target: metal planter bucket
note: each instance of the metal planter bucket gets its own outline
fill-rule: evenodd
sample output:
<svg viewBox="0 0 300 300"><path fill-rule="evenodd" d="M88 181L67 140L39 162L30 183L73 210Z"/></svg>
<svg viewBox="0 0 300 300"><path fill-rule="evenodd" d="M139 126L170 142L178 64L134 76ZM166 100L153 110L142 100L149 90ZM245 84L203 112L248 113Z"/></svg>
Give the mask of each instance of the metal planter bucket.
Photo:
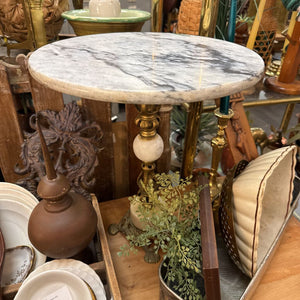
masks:
<svg viewBox="0 0 300 300"><path fill-rule="evenodd" d="M164 260L160 263L159 270L160 289L160 300L183 300L183 298L182 298L173 291L166 283L163 278L164 276L164 272L165 272L163 264L166 261ZM204 279L201 283L202 286L204 291Z"/></svg>
<svg viewBox="0 0 300 300"><path fill-rule="evenodd" d="M160 300L184 300L179 296L173 291L168 287L164 280L162 275L162 271L164 260L160 263L159 270L160 290Z"/></svg>

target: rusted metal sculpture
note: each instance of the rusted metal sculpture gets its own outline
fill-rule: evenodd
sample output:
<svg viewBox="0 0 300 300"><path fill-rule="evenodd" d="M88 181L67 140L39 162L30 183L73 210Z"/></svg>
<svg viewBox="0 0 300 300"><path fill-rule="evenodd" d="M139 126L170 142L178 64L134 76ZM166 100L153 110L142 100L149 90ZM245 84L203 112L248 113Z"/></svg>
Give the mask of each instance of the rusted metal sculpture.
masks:
<svg viewBox="0 0 300 300"><path fill-rule="evenodd" d="M50 151L55 170L61 174L65 175L70 184L72 189L87 198L91 197L87 190L93 187L95 180L93 176L95 168L98 164L97 153L101 150L100 143L103 134L100 126L95 123L91 123L82 119L79 108L75 102L66 105L64 109L58 113L53 111L47 110L39 112L39 116L43 133L47 146ZM45 168L39 136L36 130L35 115L30 118L30 125L35 131L32 133L25 133L25 140L22 146L21 156L24 166L22 169L18 164L15 168L15 172L19 174L24 174L29 173L28 176L16 182L18 184L29 190L38 197L36 192L37 186L40 180L45 174Z"/></svg>

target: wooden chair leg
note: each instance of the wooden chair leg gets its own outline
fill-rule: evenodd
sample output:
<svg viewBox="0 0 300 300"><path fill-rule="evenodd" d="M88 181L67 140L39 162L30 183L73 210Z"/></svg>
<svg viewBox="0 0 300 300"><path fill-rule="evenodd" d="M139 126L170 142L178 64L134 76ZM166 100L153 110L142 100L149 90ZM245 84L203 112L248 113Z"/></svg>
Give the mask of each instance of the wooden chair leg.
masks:
<svg viewBox="0 0 300 300"><path fill-rule="evenodd" d="M0 109L1 113L0 124L0 165L3 176L6 182L14 182L18 180L21 176L14 173L14 167L17 162L21 162L19 155L21 150L21 146L23 142L23 134L20 128L19 122L15 105L15 101L11 88L5 66L0 63Z"/></svg>

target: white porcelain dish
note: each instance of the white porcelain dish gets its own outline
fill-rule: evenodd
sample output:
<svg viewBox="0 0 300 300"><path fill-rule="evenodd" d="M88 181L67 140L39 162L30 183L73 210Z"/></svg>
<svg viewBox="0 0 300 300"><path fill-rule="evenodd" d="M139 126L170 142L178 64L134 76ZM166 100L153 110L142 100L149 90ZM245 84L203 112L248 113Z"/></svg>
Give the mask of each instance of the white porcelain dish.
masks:
<svg viewBox="0 0 300 300"><path fill-rule="evenodd" d="M17 300L49 300L53 299L62 300L91 300L92 296L87 285L81 278L74 274L70 272L63 270L48 270L31 277L31 278L22 284L19 290L14 299Z"/></svg>
<svg viewBox="0 0 300 300"><path fill-rule="evenodd" d="M57 259L46 263L39 267L31 273L29 275L25 280L23 284L24 284L34 276L49 270L63 270L68 271L78 276L87 283L94 293L96 300L106 300L105 290L103 284L101 280L97 274L91 267L84 263L80 261L72 259Z"/></svg>
<svg viewBox="0 0 300 300"><path fill-rule="evenodd" d="M292 195L293 189L293 181L295 174L296 155L297 149L294 145L274 150L260 156L249 163L241 174L234 180L232 189L233 197L232 201L233 209L234 227L236 244L240 260L242 271L250 277L253 277L272 245L287 217L291 208Z"/></svg>
<svg viewBox="0 0 300 300"><path fill-rule="evenodd" d="M37 198L30 192L24 188L18 185L10 183L4 182L0 182L0 197L2 198L15 200L24 204L31 208L34 208L39 202Z"/></svg>
<svg viewBox="0 0 300 300"><path fill-rule="evenodd" d="M6 286L12 284L21 283L27 276L32 269L34 260L35 253L33 248L28 246L18 246L18 247L7 249L5 252L2 275L1 278L1 287Z"/></svg>
<svg viewBox="0 0 300 300"><path fill-rule="evenodd" d="M25 204L22 203L15 200L9 199L4 195L2 196L0 190L0 227L2 231L4 237L5 245L6 249L11 248L22 245L27 245L33 247L35 252L35 257L34 268L43 264L46 260L46 256L34 248L29 239L27 231L28 223L32 208L30 208Z"/></svg>

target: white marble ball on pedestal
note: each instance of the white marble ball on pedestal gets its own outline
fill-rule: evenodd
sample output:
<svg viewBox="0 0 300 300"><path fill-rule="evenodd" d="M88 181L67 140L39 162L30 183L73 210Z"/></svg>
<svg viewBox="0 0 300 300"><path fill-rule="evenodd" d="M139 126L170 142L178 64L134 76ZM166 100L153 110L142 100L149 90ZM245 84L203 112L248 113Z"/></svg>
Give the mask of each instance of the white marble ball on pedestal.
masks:
<svg viewBox="0 0 300 300"><path fill-rule="evenodd" d="M114 17L119 17L121 12L120 0L90 0L89 4L89 8L90 16L95 17L107 17L105 18Z"/></svg>
<svg viewBox="0 0 300 300"><path fill-rule="evenodd" d="M137 158L146 163L154 162L155 161L160 158L163 152L164 146L163 141L160 135L156 134L153 138L150 139L144 138L140 135L137 135L134 140L133 144L133 148L134 152L137 157Z"/></svg>

